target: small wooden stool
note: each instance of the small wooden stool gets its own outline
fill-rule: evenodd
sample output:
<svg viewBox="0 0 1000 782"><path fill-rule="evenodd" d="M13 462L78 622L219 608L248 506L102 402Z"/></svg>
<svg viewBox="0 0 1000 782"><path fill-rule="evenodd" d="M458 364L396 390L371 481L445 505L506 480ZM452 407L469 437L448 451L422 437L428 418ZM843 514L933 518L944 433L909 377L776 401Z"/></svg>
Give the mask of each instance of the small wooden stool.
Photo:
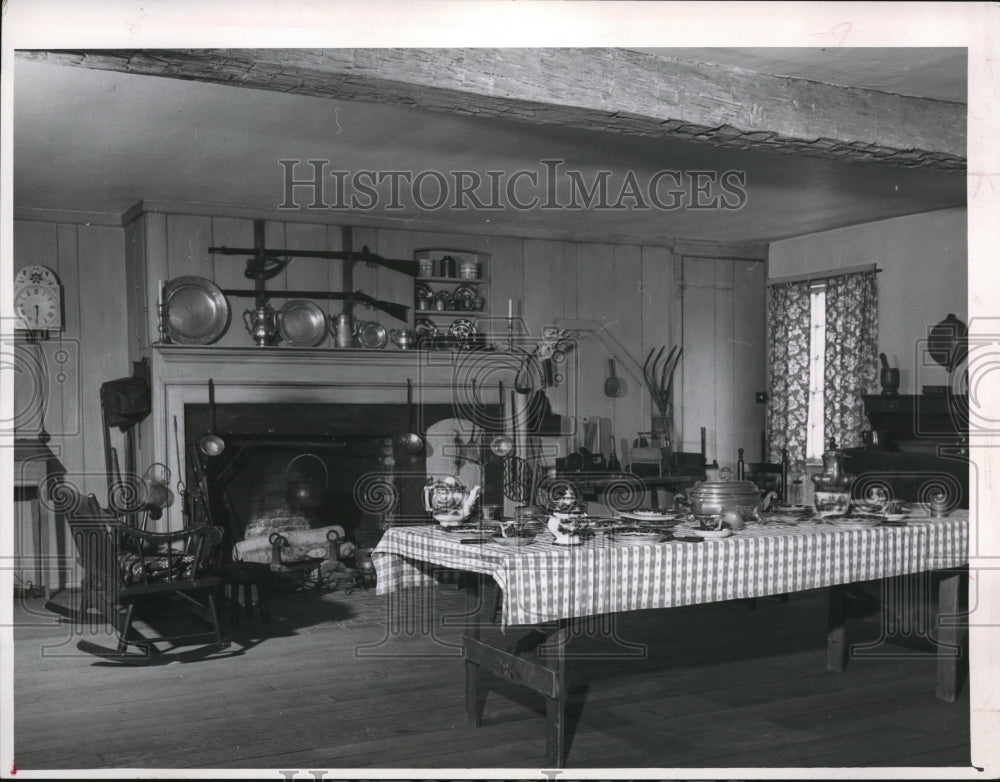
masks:
<svg viewBox="0 0 1000 782"><path fill-rule="evenodd" d="M242 586L242 596L247 618L252 619L254 614L253 589L256 586L257 596L257 603L263 623L269 622L270 618L267 603L273 590L273 575L269 565L264 563L242 562L233 562L222 566L219 571L230 606L231 627L236 628L239 624L240 591Z"/></svg>

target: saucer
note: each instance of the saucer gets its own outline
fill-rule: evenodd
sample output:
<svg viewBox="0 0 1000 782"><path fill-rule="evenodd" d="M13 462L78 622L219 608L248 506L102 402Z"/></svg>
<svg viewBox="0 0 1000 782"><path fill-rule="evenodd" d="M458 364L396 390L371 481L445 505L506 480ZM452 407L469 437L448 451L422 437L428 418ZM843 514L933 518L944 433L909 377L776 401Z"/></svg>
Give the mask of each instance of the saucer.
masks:
<svg viewBox="0 0 1000 782"><path fill-rule="evenodd" d="M828 517L824 519L825 523L831 526L847 529L863 529L872 528L878 526L882 523L882 519L878 518L867 518L857 517L842 516L838 517Z"/></svg>
<svg viewBox="0 0 1000 782"><path fill-rule="evenodd" d="M719 529L707 530L699 528L685 527L676 527L674 534L683 537L687 537L696 536L702 539L720 539L730 537L733 533L732 528L724 527Z"/></svg>
<svg viewBox="0 0 1000 782"><path fill-rule="evenodd" d="M611 537L614 541L628 544L657 543L661 542L665 538L665 533L661 532L612 531Z"/></svg>
<svg viewBox="0 0 1000 782"><path fill-rule="evenodd" d="M535 540L534 536L505 537L499 536L495 536L491 542L496 543L503 546L516 548L533 544Z"/></svg>

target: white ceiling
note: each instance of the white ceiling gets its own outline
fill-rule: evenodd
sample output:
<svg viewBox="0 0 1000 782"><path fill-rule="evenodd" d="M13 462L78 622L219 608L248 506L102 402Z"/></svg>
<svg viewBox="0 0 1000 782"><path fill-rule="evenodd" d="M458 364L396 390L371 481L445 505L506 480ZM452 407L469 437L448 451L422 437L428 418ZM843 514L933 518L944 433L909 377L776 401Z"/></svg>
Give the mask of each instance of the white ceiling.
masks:
<svg viewBox="0 0 1000 782"><path fill-rule="evenodd" d="M736 210L648 209L468 210L364 209L330 216L330 222L363 224L374 221L433 230L659 244L679 238L737 241L765 241L894 216L965 204L966 175L875 164L851 163L519 123L153 77L46 64L18 59L14 71L14 197L17 210L56 209L119 215L140 201L194 205L208 213L235 208L274 210L284 199L282 159L329 160L328 170L478 171L545 173L541 160L559 159L590 181L598 170L611 171L609 191L616 195L630 171L642 185L661 169L746 172L746 204ZM755 69L764 72L945 100L964 101L966 77L965 50L937 49L656 49L651 54ZM304 210L285 219L326 219L329 210ZM297 199L309 203L308 193L298 192ZM302 166L296 176L310 175Z"/></svg>

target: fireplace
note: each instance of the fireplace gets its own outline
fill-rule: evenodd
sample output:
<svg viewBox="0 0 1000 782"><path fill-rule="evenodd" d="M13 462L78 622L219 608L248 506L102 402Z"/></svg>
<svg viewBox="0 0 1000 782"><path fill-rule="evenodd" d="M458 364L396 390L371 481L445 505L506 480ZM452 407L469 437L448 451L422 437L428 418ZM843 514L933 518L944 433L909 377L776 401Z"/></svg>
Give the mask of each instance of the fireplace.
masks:
<svg viewBox="0 0 1000 782"><path fill-rule="evenodd" d="M205 459L213 519L232 537L240 535L251 514L255 487L267 480L276 485L296 455L315 452L331 475L329 512L338 515L329 523L344 523L360 535L378 534L387 525L428 521L422 506L422 488L427 479L428 459L434 474L451 471L450 422L470 418L470 387L476 384L480 402L491 401L479 413L500 430L499 384L511 388L518 361L506 354L444 351L350 350L159 345L152 349L153 410L140 435L140 463L163 462L190 487L198 486L190 451L209 428L209 379L215 384L216 430L228 444L222 455ZM408 428L407 381L412 381L417 430L424 433L448 423L447 436L418 456L404 454L386 444ZM489 449L485 431L459 427L467 456L470 437L486 438L482 462L483 502L503 503L500 463ZM185 524L178 501L155 524L157 530L177 530ZM387 508L386 486L392 488L394 503Z"/></svg>
<svg viewBox="0 0 1000 782"><path fill-rule="evenodd" d="M305 523L312 528L338 524L361 546L374 546L386 526L427 522L421 492L427 479L427 459L446 445L431 439L420 453L414 454L399 446L399 435L409 427L409 409L406 404L266 403L216 404L215 431L225 443L225 450L215 457L200 456L209 497L209 512L212 522L224 527L231 542L243 539L249 525L255 532L266 527L265 521ZM212 410L208 404L184 405L185 451L189 456L186 485L197 486L194 458L201 434L209 430ZM432 431L437 423L455 419L455 406L448 404L423 405L413 423L420 434ZM501 488L498 475L485 443L479 443L478 458L484 462L484 496L495 502ZM293 488L305 486L318 497L315 508L301 509L288 499L290 483ZM499 414L487 405L487 416ZM468 437L477 436L470 426ZM461 458L471 458L467 450Z"/></svg>

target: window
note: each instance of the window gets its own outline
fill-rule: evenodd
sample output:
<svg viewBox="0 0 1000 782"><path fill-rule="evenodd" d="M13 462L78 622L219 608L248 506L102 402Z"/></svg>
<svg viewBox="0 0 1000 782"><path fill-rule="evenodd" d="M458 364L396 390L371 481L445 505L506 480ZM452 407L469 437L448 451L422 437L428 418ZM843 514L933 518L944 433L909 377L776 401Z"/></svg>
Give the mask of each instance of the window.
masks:
<svg viewBox="0 0 1000 782"><path fill-rule="evenodd" d="M810 285L810 318L809 371L806 454L807 461L821 460L825 447L824 403L825 389L826 295L826 282L818 282Z"/></svg>

